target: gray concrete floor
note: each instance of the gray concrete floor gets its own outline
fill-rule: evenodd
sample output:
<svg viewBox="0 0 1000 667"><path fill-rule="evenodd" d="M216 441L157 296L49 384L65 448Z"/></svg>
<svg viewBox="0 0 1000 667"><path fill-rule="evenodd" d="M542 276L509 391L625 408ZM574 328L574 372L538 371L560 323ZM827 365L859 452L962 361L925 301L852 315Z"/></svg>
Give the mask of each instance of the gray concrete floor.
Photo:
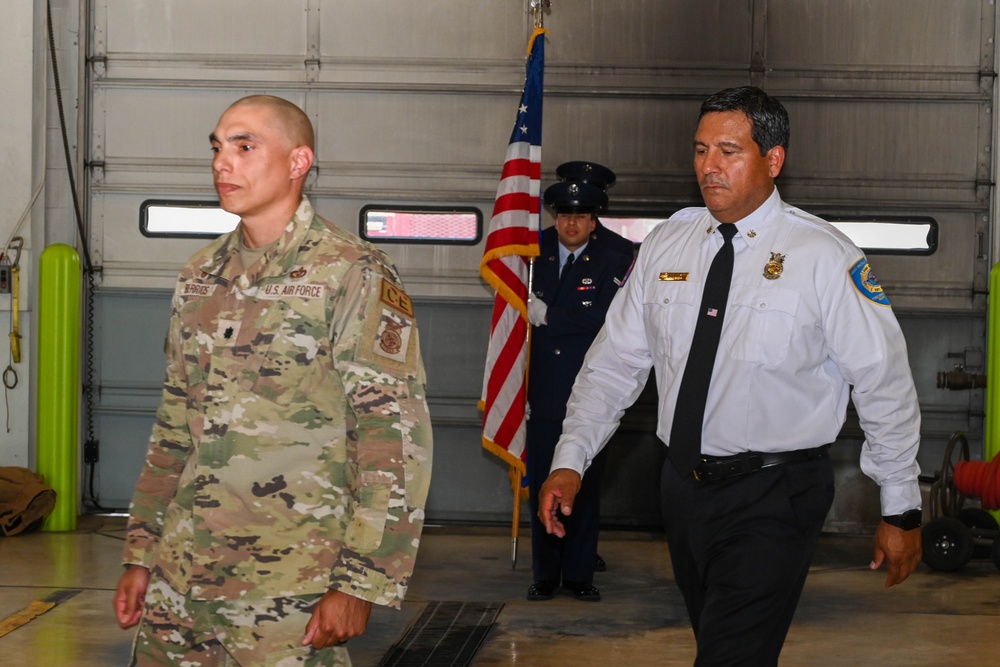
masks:
<svg viewBox="0 0 1000 667"><path fill-rule="evenodd" d="M374 609L367 636L350 643L355 667L373 667L429 601L498 601L507 603L473 663L475 667L575 665L612 665L616 667L691 665L694 657L693 637L671 573L665 541L656 533L604 531L599 548L609 570L594 576L603 601L588 604L563 595L546 602L527 602L523 596L531 581L528 530L522 530L516 569L510 567L510 529L428 527L404 610ZM923 564L907 583L889 590L883 588L884 574L869 571L869 539L827 534L822 541L780 663L784 666L869 665L945 666L1000 665L1000 573L990 560L974 560L960 573L933 572ZM0 666L103 667L126 665L132 634L118 628L111 611L113 590L120 571L118 561L123 535L123 518L88 516L72 533L34 533L0 540L0 624L32 603L63 589L81 590L77 595L0 638Z"/></svg>

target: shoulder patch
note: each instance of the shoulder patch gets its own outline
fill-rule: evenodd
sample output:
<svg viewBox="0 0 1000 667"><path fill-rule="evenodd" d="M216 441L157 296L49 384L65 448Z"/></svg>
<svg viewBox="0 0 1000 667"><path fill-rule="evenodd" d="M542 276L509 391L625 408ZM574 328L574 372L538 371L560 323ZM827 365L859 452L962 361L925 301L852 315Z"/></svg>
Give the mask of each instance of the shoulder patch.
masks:
<svg viewBox="0 0 1000 667"><path fill-rule="evenodd" d="M890 302L879 283L866 258L863 256L849 268L849 274L856 288L862 296L876 304L886 306L891 306Z"/></svg>
<svg viewBox="0 0 1000 667"><path fill-rule="evenodd" d="M385 371L397 377L414 377L420 369L419 351L412 302L401 286L395 284L384 277L376 276L381 283L369 297L361 325L362 333L355 351L355 360L380 372Z"/></svg>
<svg viewBox="0 0 1000 667"><path fill-rule="evenodd" d="M378 355L402 364L407 362L407 354L410 349L409 339L412 328L412 322L402 318L387 309L383 309L374 338L373 352Z"/></svg>
<svg viewBox="0 0 1000 667"><path fill-rule="evenodd" d="M411 300L401 288L395 285L384 277L381 281L381 298L382 302L394 309L412 318L414 315Z"/></svg>

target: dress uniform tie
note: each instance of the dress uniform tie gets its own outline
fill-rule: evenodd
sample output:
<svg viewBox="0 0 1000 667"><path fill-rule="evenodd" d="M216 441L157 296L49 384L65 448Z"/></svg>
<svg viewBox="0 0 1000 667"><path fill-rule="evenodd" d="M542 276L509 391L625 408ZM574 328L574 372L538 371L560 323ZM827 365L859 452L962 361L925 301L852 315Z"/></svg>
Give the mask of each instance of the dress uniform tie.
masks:
<svg viewBox="0 0 1000 667"><path fill-rule="evenodd" d="M668 455L672 463L682 477L690 476L700 461L701 447L701 437L707 397L723 323L733 270L734 250L732 239L738 230L733 223L720 224L718 229L724 238L724 243L713 260L707 276L691 347L680 385L672 424Z"/></svg>
<svg viewBox="0 0 1000 667"><path fill-rule="evenodd" d="M573 264L574 260L574 254L570 253L560 273L560 284L564 281L568 273L570 268Z"/></svg>

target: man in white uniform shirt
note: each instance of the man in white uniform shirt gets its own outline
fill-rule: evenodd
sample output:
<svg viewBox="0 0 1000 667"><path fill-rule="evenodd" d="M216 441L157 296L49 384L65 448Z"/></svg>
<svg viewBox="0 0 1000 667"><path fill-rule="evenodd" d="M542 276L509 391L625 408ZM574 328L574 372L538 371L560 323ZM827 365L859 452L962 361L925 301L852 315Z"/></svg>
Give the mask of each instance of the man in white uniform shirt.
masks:
<svg viewBox="0 0 1000 667"><path fill-rule="evenodd" d="M871 569L887 566L886 588L904 581L920 562L920 494L917 480L920 415L903 337L887 299L861 251L833 226L782 201L773 182L782 169L788 144L788 115L781 103L754 86L723 90L703 102L694 142L694 166L706 207L684 209L656 228L643 243L630 278L616 298L576 380L549 477L542 488L539 513L549 533L563 534L562 516L569 515L583 474L617 427L624 410L636 400L653 367L659 395L658 437L669 446L661 480L663 518L676 580L684 596L698 645L697 665L776 665L834 492L833 471L827 452L843 424L850 394L866 436L860 467L880 485L883 520L875 533ZM721 300L713 303L705 287L714 258L729 253L732 279L725 278ZM712 345L705 372L694 369L706 336L699 319L721 324L721 341ZM699 376L708 396L692 402ZM681 424L694 413L694 428ZM684 373L692 361L692 385Z"/></svg>

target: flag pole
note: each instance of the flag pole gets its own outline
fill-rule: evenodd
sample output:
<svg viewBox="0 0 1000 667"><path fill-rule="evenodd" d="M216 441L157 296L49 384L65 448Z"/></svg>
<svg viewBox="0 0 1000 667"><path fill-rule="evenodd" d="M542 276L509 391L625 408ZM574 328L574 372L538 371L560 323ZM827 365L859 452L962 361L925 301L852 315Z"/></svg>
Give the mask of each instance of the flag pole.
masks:
<svg viewBox="0 0 1000 667"><path fill-rule="evenodd" d="M521 492L522 482L522 472L517 468L512 466L513 513L512 522L511 565L512 570L516 569L517 553L521 504L523 500ZM530 360L531 338L533 328L529 321L527 329L527 357L525 367L525 384L526 394L530 376ZM535 258L529 258L528 289L529 300L533 292L533 279ZM530 412L527 417L530 419Z"/></svg>
<svg viewBox="0 0 1000 667"><path fill-rule="evenodd" d="M521 489L522 485L522 472L516 467L512 465L511 470L512 475L513 507L511 549L511 569L516 570L517 552L519 532L520 514L522 499ZM544 28L544 12L551 7L551 0L532 0L530 7L532 12L535 32ZM529 380L530 358L530 347L532 328L530 321L527 328L527 358L525 368L525 386L526 390ZM535 259L532 255L529 260L529 268L527 288L529 300L533 292L533 279Z"/></svg>
<svg viewBox="0 0 1000 667"><path fill-rule="evenodd" d="M514 499L513 508L512 535L511 554L511 570L516 569L517 553L518 538L520 515L520 508L522 500L520 491L522 480L521 472L516 468L512 468L513 474Z"/></svg>
<svg viewBox="0 0 1000 667"><path fill-rule="evenodd" d="M535 27L528 44L524 86L507 149L480 269L483 279L496 290L483 381L483 391L479 406L483 413L483 448L507 461L515 499L511 550L512 566L516 566L517 540L525 476L528 362L531 328L527 311L528 294L532 288L533 262L527 261L539 254L539 237L541 124L545 28ZM534 22L538 27L542 9L548 6L550 0L531 0Z"/></svg>

